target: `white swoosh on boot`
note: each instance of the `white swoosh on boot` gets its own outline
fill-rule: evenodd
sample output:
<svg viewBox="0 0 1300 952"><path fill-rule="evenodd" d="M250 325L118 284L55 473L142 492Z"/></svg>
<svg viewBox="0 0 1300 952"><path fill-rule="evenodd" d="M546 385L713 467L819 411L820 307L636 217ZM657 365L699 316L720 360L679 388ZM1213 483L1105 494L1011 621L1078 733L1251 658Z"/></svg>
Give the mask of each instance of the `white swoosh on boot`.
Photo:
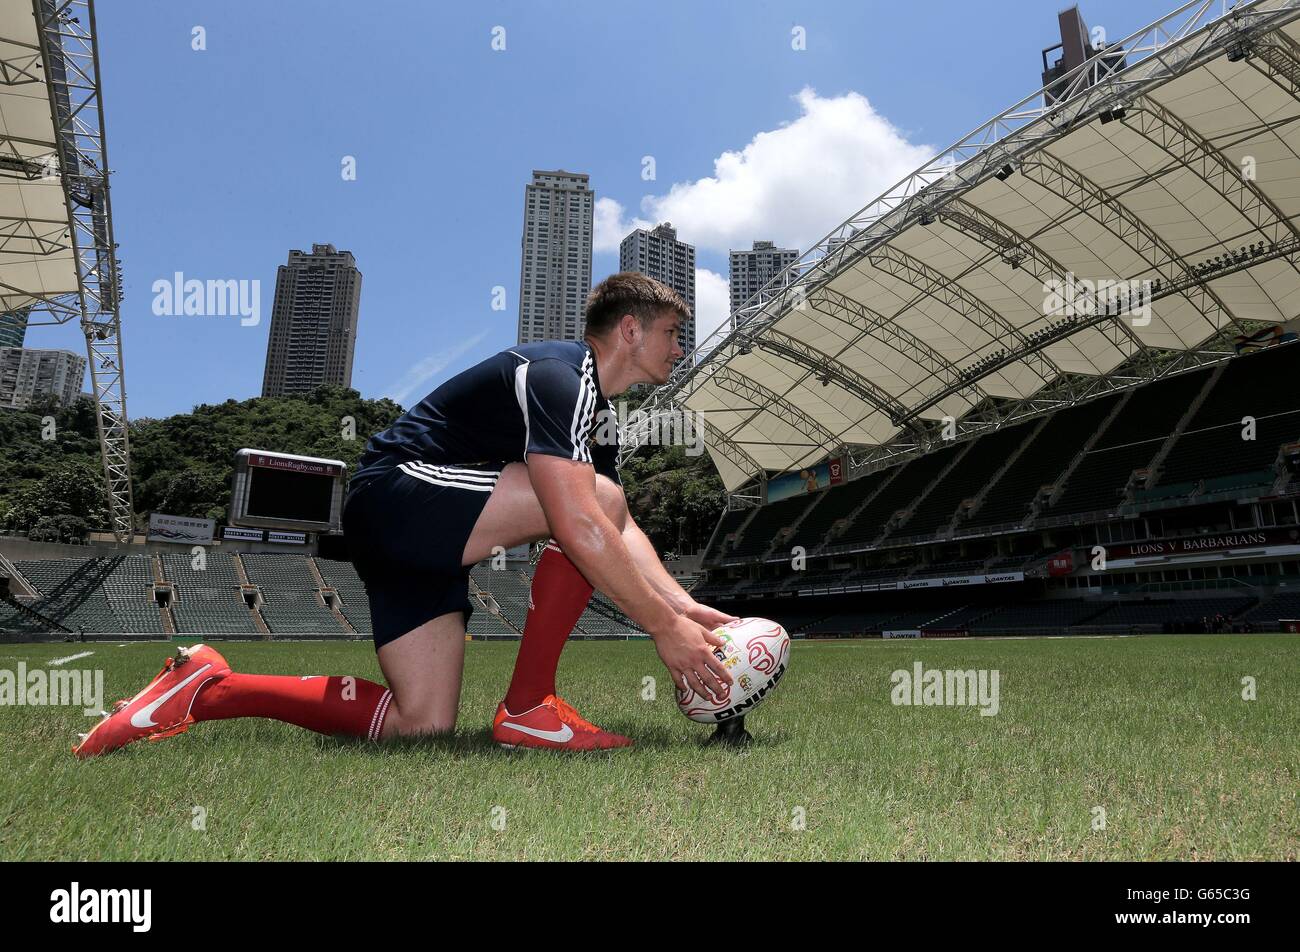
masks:
<svg viewBox="0 0 1300 952"><path fill-rule="evenodd" d="M133 713L131 717L131 725L139 729L146 729L153 726L157 726L151 717L157 709L191 682L211 668L212 664L205 664L198 670L148 705Z"/></svg>
<svg viewBox="0 0 1300 952"><path fill-rule="evenodd" d="M573 738L574 734L570 726L565 723L559 731L549 731L516 724L507 721L502 723L502 727L507 727L538 738L563 743Z"/></svg>

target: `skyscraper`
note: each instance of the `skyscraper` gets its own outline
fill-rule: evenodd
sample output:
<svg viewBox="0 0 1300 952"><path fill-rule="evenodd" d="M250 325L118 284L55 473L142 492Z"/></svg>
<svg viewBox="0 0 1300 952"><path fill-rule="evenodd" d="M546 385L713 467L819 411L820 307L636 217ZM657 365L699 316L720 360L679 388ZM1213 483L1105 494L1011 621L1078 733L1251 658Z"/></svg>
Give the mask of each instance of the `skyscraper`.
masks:
<svg viewBox="0 0 1300 952"><path fill-rule="evenodd" d="M9 347L0 347L0 408L25 409L38 396L53 395L61 406L67 406L78 397L86 369L86 358L70 351Z"/></svg>
<svg viewBox="0 0 1300 952"><path fill-rule="evenodd" d="M620 270L639 272L655 279L674 289L688 304L691 312L681 324L678 339L684 353L689 353L695 345L695 246L677 240L676 230L666 221L651 230L637 229L624 238L620 244Z"/></svg>
<svg viewBox="0 0 1300 952"><path fill-rule="evenodd" d="M24 343L28 316L25 310L12 312L0 313L0 347L12 347L21 348Z"/></svg>
<svg viewBox="0 0 1300 952"><path fill-rule="evenodd" d="M351 251L337 251L332 244L313 244L311 254L296 250L290 251L287 264L278 268L262 393L264 397L307 393L322 385L351 387L362 277Z"/></svg>
<svg viewBox="0 0 1300 952"><path fill-rule="evenodd" d="M519 302L518 343L550 339L578 340L582 338L586 299L591 287L594 193L590 190L587 175L559 170L552 171L534 170L532 182L526 186Z"/></svg>
<svg viewBox="0 0 1300 952"><path fill-rule="evenodd" d="M777 249L773 241L753 241L751 250L730 251L729 280L730 310L733 315L760 289L779 273L798 259L799 253L796 249Z"/></svg>

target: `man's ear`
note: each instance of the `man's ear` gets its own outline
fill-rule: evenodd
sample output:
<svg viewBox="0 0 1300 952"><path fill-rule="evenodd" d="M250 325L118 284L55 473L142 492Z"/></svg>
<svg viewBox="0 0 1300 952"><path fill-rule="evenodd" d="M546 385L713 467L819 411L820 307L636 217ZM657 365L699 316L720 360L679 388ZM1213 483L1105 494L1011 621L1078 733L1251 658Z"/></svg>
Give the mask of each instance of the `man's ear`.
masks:
<svg viewBox="0 0 1300 952"><path fill-rule="evenodd" d="M620 320L619 327L619 334L626 344L630 345L634 343L636 339L636 334L640 327L640 321L635 315L629 314L624 314Z"/></svg>

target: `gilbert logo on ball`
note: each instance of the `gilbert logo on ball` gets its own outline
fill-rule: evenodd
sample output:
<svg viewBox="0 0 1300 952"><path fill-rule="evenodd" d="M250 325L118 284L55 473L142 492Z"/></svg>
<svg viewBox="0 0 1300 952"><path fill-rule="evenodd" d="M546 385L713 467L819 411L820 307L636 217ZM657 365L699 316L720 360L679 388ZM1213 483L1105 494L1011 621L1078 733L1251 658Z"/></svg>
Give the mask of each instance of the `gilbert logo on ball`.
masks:
<svg viewBox="0 0 1300 952"><path fill-rule="evenodd" d="M725 686L724 696L716 698L678 687L677 702L680 709L690 719L703 723L719 723L747 713L774 689L787 669L791 641L784 628L776 622L760 618L743 618L715 630L726 642L722 647L714 648L714 653L732 675L733 683Z"/></svg>

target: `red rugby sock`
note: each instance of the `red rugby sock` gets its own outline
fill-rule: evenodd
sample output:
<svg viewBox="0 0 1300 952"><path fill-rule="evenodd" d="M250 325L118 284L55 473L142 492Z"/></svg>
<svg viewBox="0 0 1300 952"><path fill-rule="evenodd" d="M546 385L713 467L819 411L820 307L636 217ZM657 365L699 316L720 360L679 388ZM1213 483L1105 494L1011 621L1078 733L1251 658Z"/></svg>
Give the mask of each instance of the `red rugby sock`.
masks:
<svg viewBox="0 0 1300 952"><path fill-rule="evenodd" d="M560 655L567 640L593 593L593 587L552 540L547 546L536 567L530 595L530 606L512 680L504 703L509 712L518 714L537 705L548 695L556 693L555 678Z"/></svg>
<svg viewBox="0 0 1300 952"><path fill-rule="evenodd" d="M378 738L392 698L391 690L362 678L328 676L301 677L232 673L205 686L196 697L190 712L197 721L246 717L265 717L293 724L321 734Z"/></svg>

